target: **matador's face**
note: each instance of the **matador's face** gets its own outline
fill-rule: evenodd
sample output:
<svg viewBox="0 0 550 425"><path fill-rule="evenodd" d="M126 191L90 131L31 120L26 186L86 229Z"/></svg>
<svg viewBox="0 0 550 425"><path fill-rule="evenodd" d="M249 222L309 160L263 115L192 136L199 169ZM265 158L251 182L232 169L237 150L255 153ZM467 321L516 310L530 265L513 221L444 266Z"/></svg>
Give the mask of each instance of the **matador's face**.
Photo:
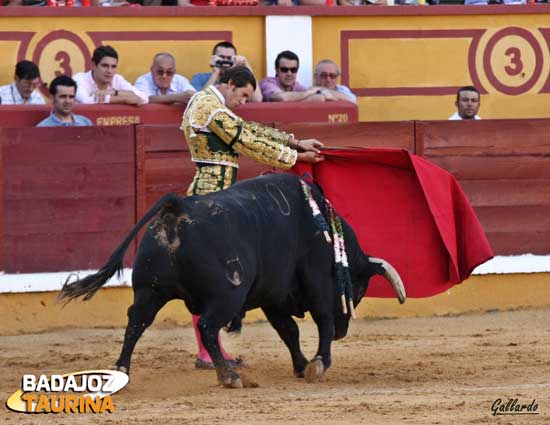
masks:
<svg viewBox="0 0 550 425"><path fill-rule="evenodd" d="M233 85L231 79L228 84L229 89L226 94L225 98L225 102L226 106L230 109L245 103L250 99L254 92L253 86L249 83L244 87L237 87Z"/></svg>

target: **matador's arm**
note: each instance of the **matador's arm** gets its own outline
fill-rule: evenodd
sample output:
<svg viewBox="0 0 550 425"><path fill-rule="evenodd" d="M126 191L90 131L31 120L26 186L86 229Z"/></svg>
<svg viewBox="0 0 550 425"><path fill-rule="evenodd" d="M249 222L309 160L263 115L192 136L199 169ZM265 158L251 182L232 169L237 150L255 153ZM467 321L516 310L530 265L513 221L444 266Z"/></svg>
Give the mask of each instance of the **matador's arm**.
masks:
<svg viewBox="0 0 550 425"><path fill-rule="evenodd" d="M276 130L260 124L246 121L232 113L229 109L223 108L214 112L210 118L208 125L208 129L213 132L236 151L263 163L279 168L287 169L292 167L296 163L298 152L287 145L292 138L292 135Z"/></svg>

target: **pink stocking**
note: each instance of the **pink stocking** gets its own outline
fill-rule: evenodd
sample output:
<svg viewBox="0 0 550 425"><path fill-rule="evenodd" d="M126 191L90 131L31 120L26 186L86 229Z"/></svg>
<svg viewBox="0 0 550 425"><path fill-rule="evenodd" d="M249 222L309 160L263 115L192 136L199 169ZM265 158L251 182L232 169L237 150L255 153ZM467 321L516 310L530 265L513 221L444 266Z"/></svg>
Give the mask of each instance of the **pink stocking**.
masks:
<svg viewBox="0 0 550 425"><path fill-rule="evenodd" d="M196 315L192 315L193 322L193 326L195 333L198 349L198 357L202 360L208 362L212 362L211 358L208 352L204 346L197 326L200 316ZM220 336L218 334L218 342L224 359L229 360L233 360L232 356L227 353L223 348Z"/></svg>

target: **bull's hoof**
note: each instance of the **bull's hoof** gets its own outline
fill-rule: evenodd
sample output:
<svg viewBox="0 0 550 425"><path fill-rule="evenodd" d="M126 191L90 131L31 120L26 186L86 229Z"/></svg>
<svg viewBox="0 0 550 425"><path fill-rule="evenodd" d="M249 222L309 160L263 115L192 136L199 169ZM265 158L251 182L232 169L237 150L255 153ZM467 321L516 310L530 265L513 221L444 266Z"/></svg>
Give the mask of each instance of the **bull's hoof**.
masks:
<svg viewBox="0 0 550 425"><path fill-rule="evenodd" d="M119 371L123 373L128 374L128 369L126 367L122 366L115 365L112 369L113 370Z"/></svg>
<svg viewBox="0 0 550 425"><path fill-rule="evenodd" d="M258 388L260 385L256 382L252 380L246 376L245 375L241 375L241 377L244 389L245 388Z"/></svg>
<svg viewBox="0 0 550 425"><path fill-rule="evenodd" d="M244 387L243 384L243 383L240 377L236 377L238 378L227 378L227 379L223 381L223 386L226 388L237 388L239 389Z"/></svg>
<svg viewBox="0 0 550 425"><path fill-rule="evenodd" d="M304 370L300 371L294 371L294 376L298 378L304 378Z"/></svg>
<svg viewBox="0 0 550 425"><path fill-rule="evenodd" d="M304 373L305 369L309 363L306 358L302 356L303 357L299 360L293 363L293 366L294 376L298 378L304 378Z"/></svg>
<svg viewBox="0 0 550 425"><path fill-rule="evenodd" d="M325 368L321 357L317 356L315 359L308 363L305 370L304 377L307 383L311 383L318 382L321 378L325 372Z"/></svg>

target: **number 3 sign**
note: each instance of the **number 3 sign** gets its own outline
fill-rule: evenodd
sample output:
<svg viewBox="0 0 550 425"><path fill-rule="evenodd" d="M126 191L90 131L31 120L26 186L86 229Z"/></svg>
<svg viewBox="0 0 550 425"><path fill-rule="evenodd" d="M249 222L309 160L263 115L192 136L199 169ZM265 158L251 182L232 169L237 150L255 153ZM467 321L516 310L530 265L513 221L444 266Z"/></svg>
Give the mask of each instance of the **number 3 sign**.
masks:
<svg viewBox="0 0 550 425"><path fill-rule="evenodd" d="M542 48L533 34L525 29L517 27L509 27L497 31L489 40L483 52L483 68L489 82L499 92L510 95L518 95L528 92L541 78L544 58Z"/></svg>
<svg viewBox="0 0 550 425"><path fill-rule="evenodd" d="M88 48L79 36L71 32L63 30L60 30L49 33L37 43L33 56L33 62L37 64L41 72L43 82L48 83L54 78L61 75L65 75L72 76L73 74L87 70L90 66L90 54Z"/></svg>

